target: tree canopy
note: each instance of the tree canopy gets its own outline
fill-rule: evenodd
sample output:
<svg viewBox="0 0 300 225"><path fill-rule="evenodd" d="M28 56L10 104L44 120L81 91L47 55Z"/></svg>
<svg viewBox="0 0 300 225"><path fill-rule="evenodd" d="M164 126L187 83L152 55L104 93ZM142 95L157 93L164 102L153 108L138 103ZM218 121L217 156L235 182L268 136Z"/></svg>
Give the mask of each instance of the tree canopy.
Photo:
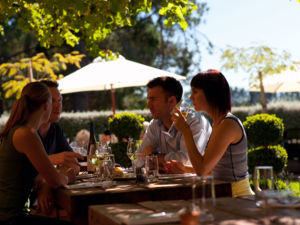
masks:
<svg viewBox="0 0 300 225"><path fill-rule="evenodd" d="M74 47L81 39L85 41L87 50L94 56L99 55L99 50L98 43L105 39L106 36L116 29L126 26L131 26L135 24L136 15L143 13L150 13L151 11L153 2L157 3L160 7L159 14L164 16L164 23L167 27L178 23L183 30L188 26L185 17L190 15L196 9L196 5L192 2L188 0L128 0L63 0L0 0L0 32L4 35L4 30L3 25L9 24L11 18L17 18L18 27L25 32L31 32L36 36L42 47L60 46L66 43Z"/></svg>
<svg viewBox="0 0 300 225"><path fill-rule="evenodd" d="M80 68L80 61L85 56L75 51L68 54L63 55L59 53L54 54L52 59L50 60L46 57L44 53L40 53L35 56L31 58L24 58L17 62L11 63L4 63L0 65L0 75L5 78L4 82L2 86L5 92L5 98L9 98L14 95L18 98L20 97L23 87L28 83L36 80L49 79L54 80L58 80L64 76L61 74L56 74L67 69L67 64L74 64L78 68Z"/></svg>
<svg viewBox="0 0 300 225"><path fill-rule="evenodd" d="M267 76L272 74L279 73L283 70L288 68L293 69L293 62L291 59L291 55L286 51L280 52L267 46L254 46L246 48L239 48L230 46L222 53L221 59L224 63L222 67L224 69L238 71L240 68L250 75L250 84L253 85L257 84L257 80L259 83L261 97L261 101L263 112L267 112L263 82L263 78Z"/></svg>

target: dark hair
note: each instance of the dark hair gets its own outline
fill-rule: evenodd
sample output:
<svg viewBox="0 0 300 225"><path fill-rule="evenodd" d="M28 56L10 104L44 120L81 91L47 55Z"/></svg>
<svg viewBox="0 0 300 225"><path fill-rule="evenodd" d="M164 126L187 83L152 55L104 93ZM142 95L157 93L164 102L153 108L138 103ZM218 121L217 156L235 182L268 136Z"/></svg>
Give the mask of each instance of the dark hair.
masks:
<svg viewBox="0 0 300 225"><path fill-rule="evenodd" d="M0 137L6 137L8 134L9 130L13 127L17 125L24 125L28 120L30 115L39 109L42 105L43 104L47 102L50 97L50 93L48 88L44 83L40 82L31 82L33 83L28 83L23 89L20 98L14 102L9 118L4 127L0 135Z"/></svg>
<svg viewBox="0 0 300 225"><path fill-rule="evenodd" d="M169 97L171 96L175 96L178 103L181 100L182 96L183 90L182 86L179 81L172 77L165 76L163 77L158 77L148 82L147 87L149 88L153 88L157 86L158 86L162 87Z"/></svg>
<svg viewBox="0 0 300 225"><path fill-rule="evenodd" d="M40 82L44 84L49 88L58 88L59 85L56 81L52 80L41 80Z"/></svg>
<svg viewBox="0 0 300 225"><path fill-rule="evenodd" d="M104 132L105 135L111 135L111 134L110 130L106 129Z"/></svg>
<svg viewBox="0 0 300 225"><path fill-rule="evenodd" d="M222 73L216 70L209 70L207 71L198 73L198 74L193 77L191 83L191 87L197 88L203 90L205 95L208 102L208 104L222 113L227 113L225 112L231 111L231 98L229 85L226 79Z"/></svg>

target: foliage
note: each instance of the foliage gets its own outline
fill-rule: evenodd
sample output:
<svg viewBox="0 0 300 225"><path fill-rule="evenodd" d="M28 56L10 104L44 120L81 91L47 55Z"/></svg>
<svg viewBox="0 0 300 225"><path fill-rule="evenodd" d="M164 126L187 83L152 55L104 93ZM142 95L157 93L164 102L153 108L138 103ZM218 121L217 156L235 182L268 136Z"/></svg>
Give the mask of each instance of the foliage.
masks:
<svg viewBox="0 0 300 225"><path fill-rule="evenodd" d="M263 79L268 75L272 74L279 73L283 70L287 69L289 66L293 69L293 63L290 58L290 54L286 51L278 52L274 50L267 46L262 46L243 48L238 48L230 46L222 53L221 60L225 61L222 67L222 69L230 70L231 69L237 72L240 68L246 72L250 75L250 83L255 85L258 80L258 72L263 72Z"/></svg>
<svg viewBox="0 0 300 225"><path fill-rule="evenodd" d="M125 113L120 113L116 114L111 118L108 119L109 127L110 131L115 134L118 138L120 141L124 138L129 139L127 138L132 137L134 139L139 139L141 132L143 129L143 124L144 118L141 116L134 113L133 113L123 112Z"/></svg>
<svg viewBox="0 0 300 225"><path fill-rule="evenodd" d="M283 136L284 129L284 125L282 119L279 118L274 115L264 114L255 114L257 115L250 116L245 119L247 120L243 122L243 126L244 126L246 132L249 145L253 147L264 146L266 146L274 144L278 144L281 140Z"/></svg>
<svg viewBox="0 0 300 225"><path fill-rule="evenodd" d="M229 70L233 70L237 72L240 68L250 75L250 86L254 85L255 86L259 85L261 92L261 102L263 109L266 113L266 106L264 92L263 83L263 79L268 75L279 73L283 70L289 68L293 70L295 69L291 60L290 53L286 52L287 51L278 52L266 46L262 46L243 48L238 48L230 46L222 53L221 59L224 63L221 69Z"/></svg>
<svg viewBox="0 0 300 225"><path fill-rule="evenodd" d="M191 14L186 17L186 19L188 26L186 30L178 29L178 26L167 27L163 25L162 20L164 19L159 15L156 20L152 18L154 24L156 28L160 35L160 47L155 61L154 66L163 69L172 69L175 73L180 74L185 76L191 73L197 73L199 70L199 61L201 61L201 52L203 49L204 42L206 50L210 52L213 48L212 44L206 36L201 31L201 27L199 27L203 21L203 18L206 12L207 13L209 9L206 2L205 4L203 1L196 0L192 0L197 6L197 10L192 12ZM157 7L153 3L154 13ZM197 35L195 35L195 30L197 30Z"/></svg>
<svg viewBox="0 0 300 225"><path fill-rule="evenodd" d="M125 142L119 142L117 143L111 144L112 151L112 155L113 153L115 157L115 161L121 165L123 167L129 167L131 166L131 162L127 155L126 151L127 147L127 143Z"/></svg>
<svg viewBox="0 0 300 225"><path fill-rule="evenodd" d="M99 55L99 49L97 44L101 41L114 30L126 26L131 26L135 24L135 16L141 13L150 13L152 8L152 0L144 1L117 0L103 1L96 0L82 1L75 1L67 0L63 1L55 0L35 0L31 1L19 0L10 1L4 0L0 0L0 23L7 24L11 18L17 16L18 20L18 25L24 32L32 32L38 39L42 47L56 46L60 46L65 43L72 46L78 44L80 39L85 40L88 51L94 56ZM182 29L186 29L187 25L185 17L190 15L196 8L195 4L187 0L159 0L160 9L159 14L165 18L163 23L167 26L171 26L178 23ZM0 24L0 33L4 34L3 26Z"/></svg>
<svg viewBox="0 0 300 225"><path fill-rule="evenodd" d="M130 136L134 139L138 140L143 129L143 124L144 118L140 115L138 115L135 113L122 112L124 113L119 113L114 115L114 117L108 119L109 127L110 131L116 135L118 137L119 143L117 143L111 144L113 154L115 155L116 162L117 162L121 165L126 167L130 166L130 161L126 154L127 142L123 142L124 137L127 141Z"/></svg>
<svg viewBox="0 0 300 225"><path fill-rule="evenodd" d="M3 89L6 91L5 98L9 98L14 95L19 98L22 90L25 85L30 82L36 80L48 79L57 80L63 77L62 73L57 75L59 71L67 69L67 64L73 64L80 68L80 61L85 56L75 51L71 52L71 53L63 55L59 53L54 54L52 59L50 60L46 57L44 53L40 53L31 58L22 58L19 62L9 63L4 63L0 65L0 75L5 77L6 81L2 85Z"/></svg>
<svg viewBox="0 0 300 225"><path fill-rule="evenodd" d="M294 193L295 198L296 197L300 197L300 186L299 181L295 180L289 181L285 181L281 179L277 179L276 178L275 183L276 190L289 190ZM251 180L250 178L250 184L252 189L254 189L253 182L252 178Z"/></svg>
<svg viewBox="0 0 300 225"><path fill-rule="evenodd" d="M274 173L277 174L281 173L283 170L287 165L287 153L285 149L282 146L278 145L270 145L266 147L262 146L256 148L252 148L248 150L248 171L252 174L255 166L266 166L268 165L273 166Z"/></svg>

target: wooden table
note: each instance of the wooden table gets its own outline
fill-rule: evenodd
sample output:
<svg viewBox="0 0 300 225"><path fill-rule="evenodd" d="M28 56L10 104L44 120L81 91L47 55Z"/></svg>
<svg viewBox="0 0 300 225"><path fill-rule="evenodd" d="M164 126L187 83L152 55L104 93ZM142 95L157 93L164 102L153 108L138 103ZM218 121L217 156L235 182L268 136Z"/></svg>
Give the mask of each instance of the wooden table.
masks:
<svg viewBox="0 0 300 225"><path fill-rule="evenodd" d="M225 197L227 198L218 198L216 201L216 205L214 214L215 220L211 222L207 222L204 224L234 225L260 225L269 223L273 225L293 225L300 224L300 210L294 209L273 208L267 212L261 208L256 207L254 200L237 198ZM189 201L181 200L170 201L142 202L134 204L119 204L99 205L89 206L89 225L121 225L122 223L129 215L137 213L152 213L165 211L166 212L177 212L182 208L191 203ZM180 221L166 224L180 224Z"/></svg>
<svg viewBox="0 0 300 225"><path fill-rule="evenodd" d="M73 222L77 224L87 224L88 206L92 205L105 204L128 203L135 203L145 201L152 201L190 199L192 194L191 187L193 179L192 177L177 178L160 180L155 183L138 183L134 180L122 181L117 181L117 185L107 189L99 188L89 188L69 190L67 189L58 189L55 194L56 198L56 202L59 207L65 209ZM216 197L220 197L231 196L231 183L215 182Z"/></svg>

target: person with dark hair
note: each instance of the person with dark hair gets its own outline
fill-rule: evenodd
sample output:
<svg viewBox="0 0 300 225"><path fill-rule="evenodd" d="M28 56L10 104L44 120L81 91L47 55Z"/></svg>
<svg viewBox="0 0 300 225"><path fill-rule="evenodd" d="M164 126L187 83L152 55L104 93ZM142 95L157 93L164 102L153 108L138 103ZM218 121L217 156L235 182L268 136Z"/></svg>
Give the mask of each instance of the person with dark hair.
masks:
<svg viewBox="0 0 300 225"><path fill-rule="evenodd" d="M186 149L185 143L182 134L172 125L171 114L170 114L174 107L181 101L183 90L179 81L171 77L159 77L150 81L147 85L148 89L148 93L147 97L148 101L147 106L149 108L153 118L148 127L144 135L142 143L139 149L144 155L148 155L154 153L158 155L160 166L160 170L169 173L177 173L194 172L192 166L190 166L190 161ZM211 132L211 127L208 121L201 114L200 118L196 118L190 113L187 118L188 123L192 130L192 134L200 153L201 153L202 155ZM183 167L176 166L178 164L182 165Z"/></svg>
<svg viewBox="0 0 300 225"><path fill-rule="evenodd" d="M209 71L199 73L192 78L191 84L192 92L190 96L196 111L206 111L213 121L212 133L205 151L204 155L199 154L197 146L194 141L191 129L185 118L177 107L173 109L172 118L174 125L183 135L193 167L198 175L208 175L212 174L216 180L231 182L232 186L232 193L233 197L244 195L252 195L253 193L250 187L248 175L247 156L247 140L245 131L241 122L238 118L231 113L231 101L229 84L223 74L216 70L207 70Z"/></svg>
<svg viewBox="0 0 300 225"><path fill-rule="evenodd" d="M44 181L53 188L58 188L67 184L69 177L57 172L47 155L37 131L41 124L49 120L52 106L52 99L48 87L44 84L40 82L33 82L26 85L23 89L20 98L16 100L13 106L8 120L0 134L1 141L0 148L0 223L13 225L22 224L69 224L67 222L28 214L28 199L38 173L42 176ZM75 176L74 170L70 168L69 172L70 178Z"/></svg>
<svg viewBox="0 0 300 225"><path fill-rule="evenodd" d="M80 170L80 166L77 159L84 159L80 154L74 152L67 141L63 131L59 124L60 115L62 110L62 97L58 89L58 84L56 81L48 80L43 80L40 82L44 84L49 88L52 99L52 108L50 116L48 121L46 121L39 127L38 132L49 158L53 164L59 166L61 170L66 170L69 168L73 168L76 174L78 174ZM51 214L54 206L47 203L53 201L53 196L51 188L46 185L40 186L37 181L36 187L31 194L31 203L33 208L37 208L41 213L46 214ZM37 198L37 202L35 201Z"/></svg>
<svg viewBox="0 0 300 225"><path fill-rule="evenodd" d="M39 129L39 133L41 137L44 146L49 157L53 164L58 165L65 165L74 168L78 173L80 169L77 159L84 159L80 154L74 152L67 141L63 131L59 124L60 115L62 110L62 97L58 89L58 83L54 81L48 80L42 80L41 82L45 84L49 88L52 98L52 109L50 117L48 121L42 124Z"/></svg>

